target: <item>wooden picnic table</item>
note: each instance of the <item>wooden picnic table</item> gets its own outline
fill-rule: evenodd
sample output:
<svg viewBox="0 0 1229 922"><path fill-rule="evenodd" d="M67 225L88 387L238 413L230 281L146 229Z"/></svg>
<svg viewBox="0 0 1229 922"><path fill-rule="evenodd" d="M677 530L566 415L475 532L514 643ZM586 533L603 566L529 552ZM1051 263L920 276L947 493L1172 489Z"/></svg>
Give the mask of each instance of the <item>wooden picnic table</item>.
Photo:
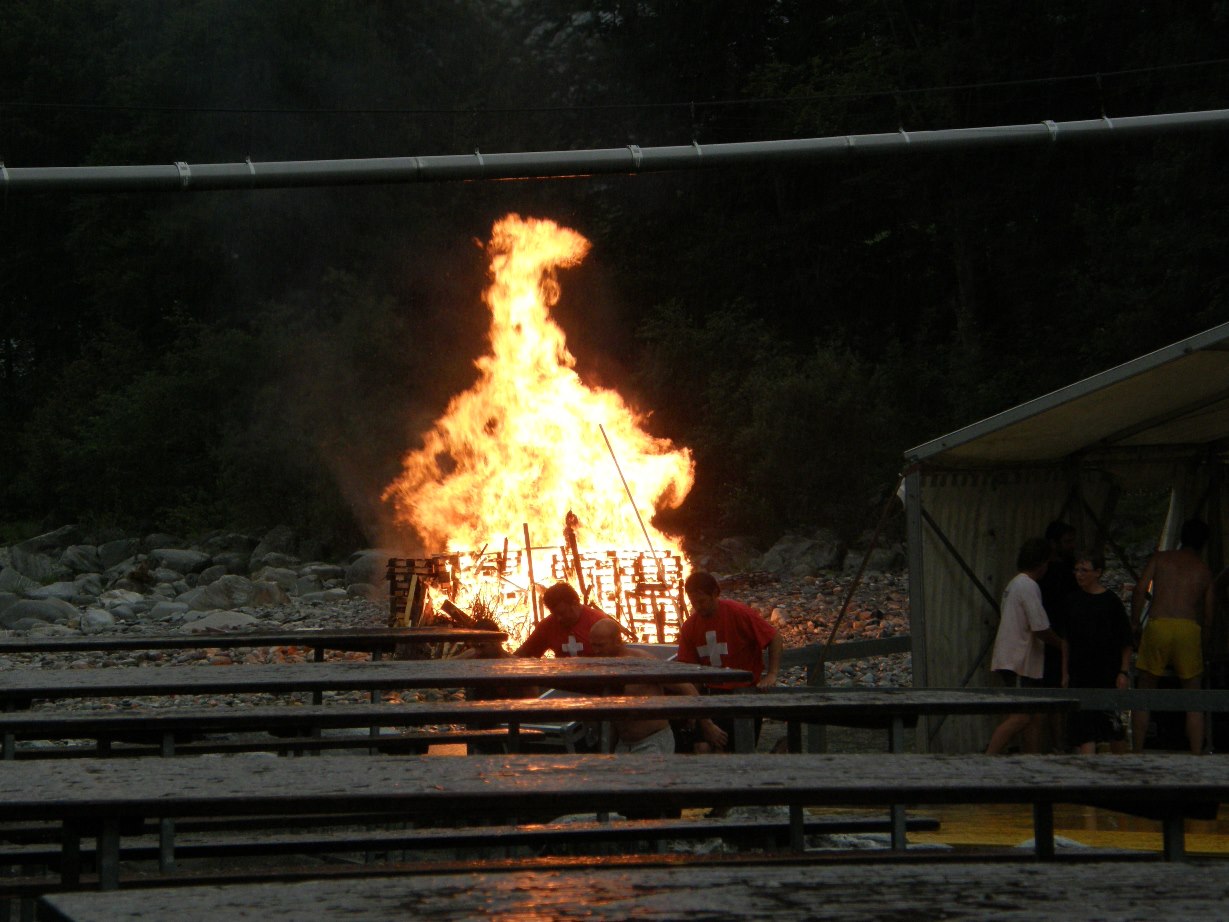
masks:
<svg viewBox="0 0 1229 922"><path fill-rule="evenodd" d="M1166 858L1184 855L1184 816L1203 813L1229 796L1229 759L1169 754L1133 755L1099 759L1077 756L1026 756L1011 758L934 755L835 755L621 756L590 754L482 756L453 759L378 756L347 760L343 771L321 771L321 760L267 759L80 760L71 764L22 762L0 764L0 814L14 821L52 821L64 824L62 878L68 886L79 880L79 843L83 832L98 830L99 878L104 889L117 887L121 823L146 817L255 816L309 812L324 814L369 811L426 819L654 809L667 810L714 806L789 806L794 847L802 849L803 806L879 806L887 804L1031 803L1038 856L1053 857L1053 804L1077 803L1116 809L1145 808L1162 821Z"/></svg>
<svg viewBox="0 0 1229 922"><path fill-rule="evenodd" d="M481 873L412 874L324 880L52 895L41 898L39 917L59 922L104 922L124 918L175 919L179 922L207 922L230 918L258 918L266 922L299 922L303 919L335 917L373 922L399 922L412 918L446 922L476 919L645 920L752 918L759 919L940 919L975 922L990 918L1024 922L1090 918L1145 922L1167 918L1199 922L1222 919L1229 896L1229 878L1213 863L1140 866L1135 863L997 863L927 864L862 863L855 867L812 862L780 863L698 864L695 860L663 867L590 865L566 868L484 869Z"/></svg>
<svg viewBox="0 0 1229 922"><path fill-rule="evenodd" d="M17 669L0 672L0 709L11 710L33 700L211 694L289 693L335 691L375 691L432 688L470 688L483 689L545 687L584 691L617 691L632 683L751 681L750 672L647 659L617 658L569 658L547 659L506 658L502 659L458 659L328 663L240 665L219 667L197 665L88 669Z"/></svg>
<svg viewBox="0 0 1229 922"><path fill-rule="evenodd" d="M405 644L470 643L491 640L504 641L507 636L505 632L443 627L308 629L273 631L188 632L171 634L117 634L64 637L0 638L0 654L57 653L88 651L127 651L144 650L295 646L313 649L317 661L322 661L326 650L369 652L376 658Z"/></svg>
<svg viewBox="0 0 1229 922"><path fill-rule="evenodd" d="M1036 708L1046 711L1071 711L1075 702L1055 697L1044 699L960 690L910 689L864 690L854 694L796 690L770 693L748 692L715 696L664 696L562 697L484 701L438 701L408 702L397 705L257 706L242 709L224 708L196 709L165 708L130 711L48 712L12 712L0 715L0 732L5 738L4 758L12 758L14 739L103 739L139 733L172 737L164 752L171 754L175 733L285 732L294 727L316 730L361 727L396 727L447 724L499 723L508 725L513 743L521 725L640 719L682 719L725 717L748 723L758 716L787 722L791 751L799 751L803 723L835 723L888 728L890 752L903 752L903 728L915 724L920 714L999 713ZM751 733L736 733L736 751L751 751Z"/></svg>

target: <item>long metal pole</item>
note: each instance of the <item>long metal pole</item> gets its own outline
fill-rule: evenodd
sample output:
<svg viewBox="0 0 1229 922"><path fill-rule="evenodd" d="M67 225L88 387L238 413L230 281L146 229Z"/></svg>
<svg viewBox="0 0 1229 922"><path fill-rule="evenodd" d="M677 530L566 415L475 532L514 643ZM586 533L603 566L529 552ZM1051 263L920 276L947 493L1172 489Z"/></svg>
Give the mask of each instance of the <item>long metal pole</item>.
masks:
<svg viewBox="0 0 1229 922"><path fill-rule="evenodd" d="M836 136L818 138L654 147L629 146L609 149L423 156L332 160L188 164L57 167L7 167L0 162L0 189L7 193L32 192L208 191L238 189L540 178L561 178L736 166L907 151L946 150L988 146L1049 145L1098 137L1130 137L1179 131L1229 128L1229 109L1212 110L1057 122L1048 121L1013 125Z"/></svg>
<svg viewBox="0 0 1229 922"><path fill-rule="evenodd" d="M637 505L622 470L608 436L603 425L599 423L599 429L602 434L620 477L629 500L645 538L652 557L658 564L660 569L661 563L658 559L650 537Z"/></svg>

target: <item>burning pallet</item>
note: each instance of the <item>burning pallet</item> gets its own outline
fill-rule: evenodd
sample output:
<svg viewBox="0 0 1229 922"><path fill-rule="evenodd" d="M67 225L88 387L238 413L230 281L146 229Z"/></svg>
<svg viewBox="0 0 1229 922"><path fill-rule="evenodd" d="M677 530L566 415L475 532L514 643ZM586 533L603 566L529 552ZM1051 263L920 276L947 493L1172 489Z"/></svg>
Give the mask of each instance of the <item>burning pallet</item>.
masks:
<svg viewBox="0 0 1229 922"><path fill-rule="evenodd" d="M567 582L575 586L588 603L615 618L644 643L674 643L684 616L683 560L673 553L618 550L576 553L565 547L532 548L533 553L515 549L471 554L440 554L427 558L390 558L387 569L390 591L390 626L411 626L449 621L461 627L476 614L489 615L515 638L546 616L539 601L542 590L553 582Z"/></svg>

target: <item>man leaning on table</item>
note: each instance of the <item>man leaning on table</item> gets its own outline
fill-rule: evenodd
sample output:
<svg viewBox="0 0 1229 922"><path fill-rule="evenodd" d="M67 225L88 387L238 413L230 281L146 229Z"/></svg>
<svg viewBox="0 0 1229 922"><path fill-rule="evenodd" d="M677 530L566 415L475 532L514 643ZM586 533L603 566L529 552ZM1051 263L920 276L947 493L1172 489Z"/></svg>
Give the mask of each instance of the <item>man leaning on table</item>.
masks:
<svg viewBox="0 0 1229 922"><path fill-rule="evenodd" d="M776 628L753 609L742 603L723 598L717 580L708 572L696 571L683 584L693 612L680 628L677 660L682 662L746 670L753 674L752 682L711 683L701 688L704 694L722 694L756 688L767 688L777 684L782 645L782 639ZM727 737L725 743L702 729L703 743L697 742L696 751L724 751L726 743L734 737L732 721L718 719L713 722ZM756 719L755 735L758 742L761 720ZM768 662L763 664L766 650Z"/></svg>
<svg viewBox="0 0 1229 922"><path fill-rule="evenodd" d="M594 607L583 604L577 591L569 584L560 582L551 586L543 593L542 604L551 613L536 626L531 634L515 652L516 657L541 658L549 649L557 657L577 657L589 654L589 635L593 625L609 617Z"/></svg>

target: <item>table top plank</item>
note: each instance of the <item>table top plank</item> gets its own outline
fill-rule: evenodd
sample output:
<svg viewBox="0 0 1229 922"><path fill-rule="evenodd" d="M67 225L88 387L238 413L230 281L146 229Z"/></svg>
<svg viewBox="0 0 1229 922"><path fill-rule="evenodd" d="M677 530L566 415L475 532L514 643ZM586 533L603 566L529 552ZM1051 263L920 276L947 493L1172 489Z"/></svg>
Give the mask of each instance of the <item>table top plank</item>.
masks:
<svg viewBox="0 0 1229 922"><path fill-rule="evenodd" d="M417 918L446 922L475 919L650 920L750 918L901 919L942 918L956 922L993 918L1005 922L1048 922L1056 918L1102 918L1138 922L1176 918L1192 921L1222 919L1229 894L1229 877L1205 863L1149 864L1145 873L1137 863L963 863L929 864L866 863L851 867L812 862L795 864L696 865L499 870L462 874L420 874L347 879L53 895L42 900L64 922L107 922L120 918L209 922L221 918L258 918L270 922L333 917L379 922Z"/></svg>
<svg viewBox="0 0 1229 922"><path fill-rule="evenodd" d="M855 695L800 691L769 694L753 692L714 696L587 696L500 700L403 702L399 704L264 705L241 708L162 708L121 711L41 711L0 713L0 732L19 734L59 733L65 736L146 731L244 732L287 726L333 728L467 723L481 721L532 723L642 719L684 719L702 717L763 717L786 721L837 723L848 720L888 725L893 719L915 720L921 714L1000 713L1036 708L1048 711L1072 710L1075 702L1056 698L1046 700L955 690L869 690Z"/></svg>
<svg viewBox="0 0 1229 922"><path fill-rule="evenodd" d="M713 805L817 805L875 806L887 803L1134 803L1159 808L1221 801L1229 798L1229 759L1172 754L1127 755L1101 759L1078 756L1024 756L1009 758L939 755L821 755L628 756L544 755L471 756L464 758L371 756L347 760L252 758L130 760L84 759L71 762L0 762L0 814L14 820L54 820L128 816L226 816L297 813L309 806L315 814L375 810L432 817L548 811L553 815L629 808L683 808Z"/></svg>
<svg viewBox="0 0 1229 922"><path fill-rule="evenodd" d="M419 688L456 688L545 687L585 690L620 688L631 683L751 681L750 672L639 658L577 658L543 659L504 658L495 660L463 659L211 666L177 665L91 669L19 669L0 671L0 702L89 697L121 697L190 694L392 690Z"/></svg>
<svg viewBox="0 0 1229 922"><path fill-rule="evenodd" d="M172 634L128 634L69 637L0 638L0 654L53 653L91 651L106 651L294 646L363 652L388 651L402 644L414 643L471 642L507 639L505 632L445 627L307 629L272 631L187 632Z"/></svg>

